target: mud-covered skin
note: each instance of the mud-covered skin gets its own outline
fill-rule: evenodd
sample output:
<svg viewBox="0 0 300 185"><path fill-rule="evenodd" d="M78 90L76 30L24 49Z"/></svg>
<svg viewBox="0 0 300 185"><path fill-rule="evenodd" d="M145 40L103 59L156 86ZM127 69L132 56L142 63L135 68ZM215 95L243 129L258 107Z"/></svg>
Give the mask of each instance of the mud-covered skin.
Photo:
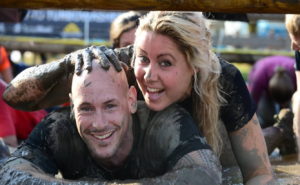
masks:
<svg viewBox="0 0 300 185"><path fill-rule="evenodd" d="M105 181L101 179L90 179L71 181L73 180L60 179L49 176L45 174L35 166L29 162L23 159L19 159L12 161L6 166L1 169L1 173L0 180L1 184L6 185L54 185L52 184L59 185L109 185L126 184L131 185L136 184L151 185L155 184L184 185L190 185L192 184L199 185L203 184L204 185L210 184L211 185L217 184L214 179L210 178L211 176L207 170L201 167L197 166L192 166L188 168L180 169L175 170L160 177L156 178L146 178L138 180L111 181ZM202 176L198 174L207 174Z"/></svg>
<svg viewBox="0 0 300 185"><path fill-rule="evenodd" d="M31 67L25 70L13 79L7 87L3 95L3 98L8 104L17 109L32 111L50 107L64 103L70 100L68 95L71 88L71 83L74 72L79 75L83 69L91 70L91 60L96 58L101 60L97 60L102 68L108 69L112 64L117 71L121 71L121 65L119 61L120 60L129 65L132 54L132 47L118 49L112 50L105 47L91 46L91 47L76 51L67 55L62 59L50 63Z"/></svg>
<svg viewBox="0 0 300 185"><path fill-rule="evenodd" d="M71 83L71 79L74 68L70 61L64 59L54 62L42 65L31 67L25 70L13 79L7 87L3 95L3 99L10 105L15 108L19 109L28 110L37 110L45 107L49 107L64 102L68 101L68 91L70 91Z"/></svg>
<svg viewBox="0 0 300 185"><path fill-rule="evenodd" d="M50 184L55 182L59 184L109 184L113 181L117 183L166 184L221 184L221 172L218 159L208 147L203 137L195 135L198 132L195 125L192 121L191 117L186 117L187 112L180 108L173 106L161 112L155 113L150 111L143 103L139 103L138 113L134 118L135 122L134 133L135 139L133 148L129 158L125 162L123 167L115 171L108 171L96 165L92 160L78 133L74 124L69 117L70 115L67 108L62 109L57 112L51 114L45 119L49 122L42 121L32 133L28 140L22 145L18 149L0 171L0 184ZM68 180L55 179L53 176L59 171L65 179L81 179L75 182ZM58 117L61 121L55 121ZM124 180L126 179L137 179L135 180Z"/></svg>

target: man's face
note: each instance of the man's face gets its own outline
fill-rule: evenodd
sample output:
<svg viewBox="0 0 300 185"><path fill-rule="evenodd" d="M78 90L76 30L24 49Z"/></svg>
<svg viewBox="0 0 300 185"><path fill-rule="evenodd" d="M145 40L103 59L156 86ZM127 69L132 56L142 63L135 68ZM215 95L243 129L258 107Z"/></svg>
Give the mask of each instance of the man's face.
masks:
<svg viewBox="0 0 300 185"><path fill-rule="evenodd" d="M294 51L299 51L300 49L300 35L294 35L290 33L289 35L291 40L291 49L296 50Z"/></svg>
<svg viewBox="0 0 300 185"><path fill-rule="evenodd" d="M73 102L75 118L78 131L80 135L86 144L93 158L99 163L117 164L126 158L131 149L133 139L132 132L132 125L131 114L136 111L136 91L132 86L128 91L128 85L126 82L126 77L123 71L121 73L117 73L112 67L106 72L98 66L94 66L91 73L84 72L80 77L74 75L72 89L72 93L71 97Z"/></svg>

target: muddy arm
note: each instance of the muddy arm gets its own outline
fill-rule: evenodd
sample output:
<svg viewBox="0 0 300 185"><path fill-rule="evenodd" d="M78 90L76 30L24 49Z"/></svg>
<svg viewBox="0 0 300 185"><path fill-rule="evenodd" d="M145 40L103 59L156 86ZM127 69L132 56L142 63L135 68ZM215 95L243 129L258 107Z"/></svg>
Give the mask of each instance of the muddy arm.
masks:
<svg viewBox="0 0 300 185"><path fill-rule="evenodd" d="M84 70L91 70L91 60L95 58L99 60L99 64L103 69L108 69L112 64L117 71L121 71L121 66L118 60L122 60L124 63L129 64L133 53L132 47L117 49L114 51L105 47L99 47L94 46L76 51L68 55L61 60L28 68L22 72L10 82L3 95L4 100L10 105L15 108L23 110L31 111L46 108L64 103L70 100L68 95L71 88L71 83L74 70L76 74L80 74Z"/></svg>
<svg viewBox="0 0 300 185"><path fill-rule="evenodd" d="M164 184L193 185L208 185L206 184L215 185L222 184L222 179L221 168L218 160L214 153L210 150L204 149L194 151L187 154L180 159L171 171L168 172L162 176L154 178L144 179L137 182L143 184Z"/></svg>
<svg viewBox="0 0 300 185"><path fill-rule="evenodd" d="M69 100L68 95L70 91L71 83L72 72L74 71L74 68L70 61L68 62L63 59L58 61L53 62L28 68L15 77L7 87L3 95L3 99L10 105L15 108L25 110L29 110L31 111L49 107L63 103Z"/></svg>
<svg viewBox="0 0 300 185"><path fill-rule="evenodd" d="M75 181L58 178L48 175L45 173L35 165L32 163L26 160L21 158L19 158L12 160L12 159L4 165L0 171L0 184L5 185L24 185L22 184L31 185L40 185L38 184L50 185L54 184L59 185L88 185L86 184L93 185L101 185L105 183L100 179L95 179L90 181L86 180L82 180L82 181L79 180Z"/></svg>
<svg viewBox="0 0 300 185"><path fill-rule="evenodd" d="M243 127L236 131L230 134L230 138L233 150L242 172L245 184L249 185L254 184L272 184L274 181L272 174L272 171L266 147L266 144L258 120L255 114L252 119Z"/></svg>
<svg viewBox="0 0 300 185"><path fill-rule="evenodd" d="M0 173L0 183L4 185L39 184L49 185L54 183L58 185L70 184L79 185L94 184L100 185L104 184L108 185L113 184L128 184L137 183L146 185L159 184L174 184L183 185L187 184L192 185L202 185L211 184L209 185L221 184L221 174L219 167L214 164L218 164L217 159L210 156L213 156L210 150L199 150L188 154L178 161L173 170L160 177L140 179L141 180L133 180L117 181L113 182L103 181L103 179L83 180L72 181L68 180L55 178L52 176L46 174L40 169L32 163L24 159L20 158L15 159L8 162L1 168Z"/></svg>

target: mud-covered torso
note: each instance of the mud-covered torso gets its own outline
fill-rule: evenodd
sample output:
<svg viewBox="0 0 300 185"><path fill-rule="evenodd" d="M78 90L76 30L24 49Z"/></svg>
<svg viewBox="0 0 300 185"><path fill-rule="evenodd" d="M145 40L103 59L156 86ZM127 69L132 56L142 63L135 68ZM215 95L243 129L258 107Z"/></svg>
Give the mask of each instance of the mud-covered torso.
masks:
<svg viewBox="0 0 300 185"><path fill-rule="evenodd" d="M139 102L138 112L133 116L134 124L133 123L134 143L133 148L129 156L122 167L122 168L112 171L106 169L96 165L79 135L75 126L74 119L70 118L70 112L68 107L57 111L46 117L33 131L28 140L25 141L13 155L17 157L22 157L32 162L47 173L53 175L60 172L65 179L84 179L95 178L111 180L114 179L134 179L161 175L173 167L180 158L189 152L200 149L210 149L204 139L200 134L190 115L185 110L174 105L160 112L154 112L149 110L143 103Z"/></svg>

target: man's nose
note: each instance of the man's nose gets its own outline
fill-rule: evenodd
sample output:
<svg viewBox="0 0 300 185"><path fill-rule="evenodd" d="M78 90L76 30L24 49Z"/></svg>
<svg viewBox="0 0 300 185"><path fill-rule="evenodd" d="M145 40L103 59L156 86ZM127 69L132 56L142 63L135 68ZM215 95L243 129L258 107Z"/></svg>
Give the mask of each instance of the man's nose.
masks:
<svg viewBox="0 0 300 185"><path fill-rule="evenodd" d="M107 120L102 112L103 111L97 111L97 113L95 117L95 119L93 123L93 127L100 129L106 126L107 124Z"/></svg>

